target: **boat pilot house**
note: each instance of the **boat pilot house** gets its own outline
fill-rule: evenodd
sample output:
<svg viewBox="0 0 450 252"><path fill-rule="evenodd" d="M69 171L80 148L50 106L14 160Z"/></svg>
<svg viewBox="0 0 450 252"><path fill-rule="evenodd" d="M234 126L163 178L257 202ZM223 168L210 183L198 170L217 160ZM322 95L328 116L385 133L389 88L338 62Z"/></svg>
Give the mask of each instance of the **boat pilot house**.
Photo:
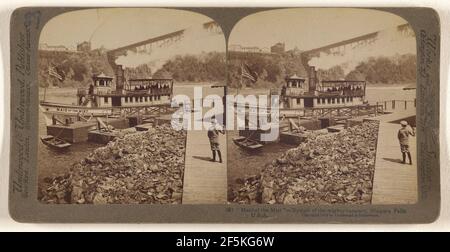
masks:
<svg viewBox="0 0 450 252"><path fill-rule="evenodd" d="M126 107L147 106L165 104L170 103L173 87L173 79L129 79L123 86L116 85L115 90L113 87L113 78L102 73L102 74L93 77L93 83L87 88L82 88L78 89L78 105L89 107Z"/></svg>
<svg viewBox="0 0 450 252"><path fill-rule="evenodd" d="M347 106L361 105L364 103L366 82L364 81L350 80L325 80L319 81L314 67L311 67L310 74L308 79L294 75L285 79L286 83L281 90L281 94L282 108L287 109L312 108Z"/></svg>

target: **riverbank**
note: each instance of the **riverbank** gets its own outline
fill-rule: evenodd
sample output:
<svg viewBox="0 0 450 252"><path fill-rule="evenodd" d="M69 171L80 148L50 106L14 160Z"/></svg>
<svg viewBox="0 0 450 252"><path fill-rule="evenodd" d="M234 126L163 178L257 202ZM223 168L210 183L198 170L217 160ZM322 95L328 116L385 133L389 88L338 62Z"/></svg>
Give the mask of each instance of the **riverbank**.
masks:
<svg viewBox="0 0 450 252"><path fill-rule="evenodd" d="M58 177L62 178L71 172L71 169L75 163L82 162L85 158L87 156L103 145L90 142L85 142L73 144L67 152L63 153L56 152L46 146L39 140L38 145L38 190L41 190L48 186L44 180L48 180L48 178L54 178ZM175 84L174 87L174 95L183 94L193 98L194 92L194 87L201 86L202 88L203 95L215 94L218 95L223 95L223 88L210 88L211 85L220 83L187 83ZM46 92L46 101L67 104L71 104L76 102L76 88L49 88ZM47 135L47 130L44 116L40 111L39 116L39 135ZM44 89L40 88L40 100L42 100L44 95Z"/></svg>
<svg viewBox="0 0 450 252"><path fill-rule="evenodd" d="M239 132L237 130L233 131L227 131L227 141L228 145L227 149L228 153L227 179L228 181L228 201L233 201L232 192L240 189L244 180L261 173L265 165L283 154L290 149L294 148L295 146L279 143L267 143L260 152L248 152L234 144L232 139L239 136Z"/></svg>
<svg viewBox="0 0 450 252"><path fill-rule="evenodd" d="M170 125L160 125L146 132L139 132L127 135L110 142L104 147L97 148L83 159L72 166L70 171L54 177L45 177L40 185L38 198L42 203L76 204L180 204L182 199L186 132L173 130Z"/></svg>
<svg viewBox="0 0 450 252"><path fill-rule="evenodd" d="M347 129L338 133L320 134L311 134L306 141L298 146L287 151L264 165L260 173L241 178L241 186L237 189L231 191L229 197L233 203L248 204L262 203L267 204L333 204L337 203L356 204L370 204L372 192L378 129L378 122L367 122Z"/></svg>

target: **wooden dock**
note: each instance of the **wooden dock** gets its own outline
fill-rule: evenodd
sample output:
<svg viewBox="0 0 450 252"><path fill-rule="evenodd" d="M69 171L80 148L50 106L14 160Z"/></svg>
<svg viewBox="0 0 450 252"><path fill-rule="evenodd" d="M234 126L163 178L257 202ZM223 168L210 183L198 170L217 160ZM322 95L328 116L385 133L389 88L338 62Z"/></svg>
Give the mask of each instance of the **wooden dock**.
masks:
<svg viewBox="0 0 450 252"><path fill-rule="evenodd" d="M280 108L280 116L291 117L325 117L355 117L362 116L373 115L377 116L383 109L383 105L378 104L376 105L366 105L344 106L316 107L294 108Z"/></svg>
<svg viewBox="0 0 450 252"><path fill-rule="evenodd" d="M53 125L47 125L47 134L49 135L56 136L65 140L71 143L76 143L88 141L88 131L94 130L98 127L98 123L95 119L89 122L76 122L72 124L66 125L59 125L61 124ZM118 129L123 129L128 128L128 121L125 119L121 119L111 118L106 121L108 125L110 125Z"/></svg>
<svg viewBox="0 0 450 252"><path fill-rule="evenodd" d="M227 148L226 135L221 134L219 138L220 144L220 148L222 153L223 163L213 162L210 160L212 156L206 130L189 130L187 134L185 165L183 191L182 204L226 204L227 200L227 170L226 166L227 156ZM215 160L219 160L217 156Z"/></svg>
<svg viewBox="0 0 450 252"><path fill-rule="evenodd" d="M91 142L102 144L106 144L111 141L112 141L117 137L118 133L119 132L110 131L112 132L104 131L94 130L88 132L88 141Z"/></svg>
<svg viewBox="0 0 450 252"><path fill-rule="evenodd" d="M416 108L412 107L406 109L388 110L386 114L376 117L376 120L378 120L381 122L399 122L399 120L403 120L407 118L414 117L416 114Z"/></svg>
<svg viewBox="0 0 450 252"><path fill-rule="evenodd" d="M397 133L400 128L399 124L385 122L385 120L389 121L395 117L391 115L381 119L380 121L377 148L375 168L373 187L372 204L412 204L416 203L418 198L417 185L417 168L416 141L415 137L410 137L410 148L413 165L406 164L402 164L402 155L400 151L400 146L397 137ZM404 115L397 115L397 117Z"/></svg>

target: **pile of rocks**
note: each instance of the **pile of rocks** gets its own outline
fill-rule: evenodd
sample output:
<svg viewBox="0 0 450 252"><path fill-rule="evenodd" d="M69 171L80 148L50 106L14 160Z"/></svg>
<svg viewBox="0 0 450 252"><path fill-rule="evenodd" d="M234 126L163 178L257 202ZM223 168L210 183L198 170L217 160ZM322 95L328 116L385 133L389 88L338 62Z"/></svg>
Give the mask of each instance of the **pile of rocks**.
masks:
<svg viewBox="0 0 450 252"><path fill-rule="evenodd" d="M242 185L237 189L230 186L228 188L228 201L237 203L246 204L256 204L262 202L262 196L260 187L261 175L254 175L250 176L246 176L242 178L235 179L237 184Z"/></svg>
<svg viewBox="0 0 450 252"><path fill-rule="evenodd" d="M288 151L281 157L266 165L260 176L245 178L240 181L242 185L239 189L232 192L233 202L244 203L289 204L333 204L337 203L354 204L365 204L371 202L373 176L375 165L376 146L378 133L378 122L365 122L361 125L351 127L338 133L328 134L309 134L307 141Z"/></svg>
<svg viewBox="0 0 450 252"><path fill-rule="evenodd" d="M181 203L182 196L186 132L173 130L169 125L161 125L147 131L129 134L110 142L104 147L96 149L83 160L72 167L70 173L63 176L48 178L44 179L45 185L40 187L40 201L48 203L56 203L103 204L112 203L131 204L135 203L156 204L174 204Z"/></svg>
<svg viewBox="0 0 450 252"><path fill-rule="evenodd" d="M303 133L307 132L307 129L306 128L302 126L298 126L297 128L293 128L291 132L294 133Z"/></svg>

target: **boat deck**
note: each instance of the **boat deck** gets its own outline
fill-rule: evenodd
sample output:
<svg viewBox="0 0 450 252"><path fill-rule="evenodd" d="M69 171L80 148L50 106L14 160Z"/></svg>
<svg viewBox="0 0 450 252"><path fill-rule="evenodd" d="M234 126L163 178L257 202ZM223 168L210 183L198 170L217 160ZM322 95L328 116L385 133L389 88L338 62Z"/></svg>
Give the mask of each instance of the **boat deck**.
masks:
<svg viewBox="0 0 450 252"><path fill-rule="evenodd" d="M71 124L67 125L59 125L61 124L53 125L47 125L47 134L49 135L56 136L63 139L68 142L73 143L84 142L88 140L88 132L97 128L97 122L94 120L87 122L75 122ZM112 125L115 128L119 129L123 129L128 128L128 121L129 120L125 119L110 118L106 121L108 125Z"/></svg>

